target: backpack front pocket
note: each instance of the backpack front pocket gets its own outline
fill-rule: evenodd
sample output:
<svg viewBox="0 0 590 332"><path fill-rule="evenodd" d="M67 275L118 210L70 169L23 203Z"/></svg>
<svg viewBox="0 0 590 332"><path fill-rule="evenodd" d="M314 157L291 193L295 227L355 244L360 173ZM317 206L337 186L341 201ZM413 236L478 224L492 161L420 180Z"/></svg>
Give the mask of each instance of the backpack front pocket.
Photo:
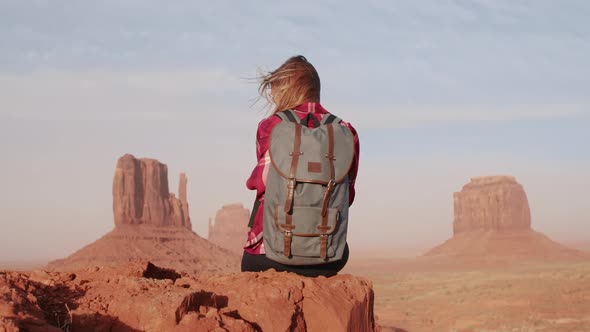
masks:
<svg viewBox="0 0 590 332"><path fill-rule="evenodd" d="M322 208L314 207L303 207L293 206L291 214L286 213L283 205L276 205L274 213L274 223L275 229L273 242L275 251L279 252L288 257L292 256L324 258L334 257L336 249L332 242L332 235L338 226L339 220L339 211L335 208L327 208L326 217L322 216Z"/></svg>

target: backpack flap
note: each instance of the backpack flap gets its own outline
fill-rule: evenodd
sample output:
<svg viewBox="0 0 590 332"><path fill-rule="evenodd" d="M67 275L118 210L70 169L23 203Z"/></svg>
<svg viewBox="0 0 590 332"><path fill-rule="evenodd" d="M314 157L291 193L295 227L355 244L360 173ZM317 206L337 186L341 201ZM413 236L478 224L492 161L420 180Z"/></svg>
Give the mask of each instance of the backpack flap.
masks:
<svg viewBox="0 0 590 332"><path fill-rule="evenodd" d="M294 178L298 182L307 182L327 184L330 180L330 162L328 156L327 136L328 132L326 124L316 128L301 127L301 134L300 153ZM275 126L272 131L271 136L269 152L272 164L276 171L284 178L289 179L292 160L293 144L293 138L295 134L296 123L283 121ZM333 162L334 166L334 178L336 183L341 182L348 174L354 158L354 138L352 133L346 126L333 124L334 142Z"/></svg>

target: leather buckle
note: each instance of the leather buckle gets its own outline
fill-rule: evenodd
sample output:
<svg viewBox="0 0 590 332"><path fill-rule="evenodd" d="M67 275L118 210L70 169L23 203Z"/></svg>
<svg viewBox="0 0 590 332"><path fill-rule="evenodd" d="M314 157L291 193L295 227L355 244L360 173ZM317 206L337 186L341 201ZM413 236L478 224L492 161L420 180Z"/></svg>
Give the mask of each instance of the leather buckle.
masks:
<svg viewBox="0 0 590 332"><path fill-rule="evenodd" d="M330 180L327 185L326 191L327 190L331 191L330 192L334 189L335 183L335 181L334 180Z"/></svg>

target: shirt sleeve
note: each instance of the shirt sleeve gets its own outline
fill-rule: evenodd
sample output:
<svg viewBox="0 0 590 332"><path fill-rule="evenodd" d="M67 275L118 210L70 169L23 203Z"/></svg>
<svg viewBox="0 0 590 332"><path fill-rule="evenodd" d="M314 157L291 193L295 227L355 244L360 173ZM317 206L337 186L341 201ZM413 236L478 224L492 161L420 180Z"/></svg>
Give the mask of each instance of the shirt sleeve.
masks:
<svg viewBox="0 0 590 332"><path fill-rule="evenodd" d="M256 197L259 201L263 197L265 190L266 178L270 164L270 158L268 153L270 134L274 126L282 120L275 116L270 116L259 123L256 136L256 153L257 163L246 183L247 188L251 190L256 190L257 194Z"/></svg>

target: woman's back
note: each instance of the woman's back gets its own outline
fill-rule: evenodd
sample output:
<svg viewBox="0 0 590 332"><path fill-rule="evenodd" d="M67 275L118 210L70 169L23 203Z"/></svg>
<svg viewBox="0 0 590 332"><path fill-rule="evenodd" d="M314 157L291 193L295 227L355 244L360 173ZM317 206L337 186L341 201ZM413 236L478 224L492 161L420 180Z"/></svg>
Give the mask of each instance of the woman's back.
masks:
<svg viewBox="0 0 590 332"><path fill-rule="evenodd" d="M258 162L247 182L247 188L258 191L250 221L250 229L243 259L242 271L257 271L273 268L311 276L336 274L346 263L348 256L346 241L347 211L355 196L354 186L358 169L359 145L357 133L350 124L340 120L326 110L319 102L319 78L311 65L303 57L295 57L287 61L296 61L304 69L302 74L297 74L293 66L284 65L264 78L261 88L275 105L290 101L296 103L307 98L316 99L291 106L288 112L279 111L283 106L277 106L273 115L261 121L258 126L256 154ZM289 84L302 82L312 85L307 88ZM284 96L291 91L296 95ZM265 200L268 191L272 195Z"/></svg>

